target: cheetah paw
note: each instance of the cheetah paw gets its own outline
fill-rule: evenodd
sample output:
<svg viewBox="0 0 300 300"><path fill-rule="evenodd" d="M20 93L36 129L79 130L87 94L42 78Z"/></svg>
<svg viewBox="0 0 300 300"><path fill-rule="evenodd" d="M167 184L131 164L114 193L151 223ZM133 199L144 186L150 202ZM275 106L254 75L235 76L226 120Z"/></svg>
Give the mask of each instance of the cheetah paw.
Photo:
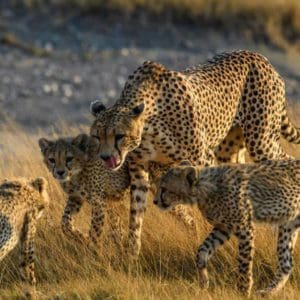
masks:
<svg viewBox="0 0 300 300"><path fill-rule="evenodd" d="M203 289L208 289L209 285L209 280L208 273L206 268L201 268L203 269L200 269L198 273L199 279L199 286Z"/></svg>
<svg viewBox="0 0 300 300"><path fill-rule="evenodd" d="M275 293L274 289L272 288L265 288L267 289L263 289L256 291L256 294L261 296L264 297L269 296Z"/></svg>
<svg viewBox="0 0 300 300"><path fill-rule="evenodd" d="M44 295L40 292L36 290L33 288L26 288L22 290L24 298L30 300L28 299L33 300L42 299L42 298Z"/></svg>

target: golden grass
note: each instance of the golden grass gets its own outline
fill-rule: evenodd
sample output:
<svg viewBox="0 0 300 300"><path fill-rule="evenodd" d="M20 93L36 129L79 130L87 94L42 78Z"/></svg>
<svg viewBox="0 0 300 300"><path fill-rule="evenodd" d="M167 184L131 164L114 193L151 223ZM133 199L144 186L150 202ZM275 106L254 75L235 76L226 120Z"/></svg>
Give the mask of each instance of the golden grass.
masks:
<svg viewBox="0 0 300 300"><path fill-rule="evenodd" d="M139 261L139 268L134 272L129 272L122 258L124 253L113 244L107 237L107 225L103 238L103 243L98 255L81 246L75 245L64 237L60 228L60 219L65 201L63 193L56 181L52 178L44 166L37 144L38 137L46 135L41 131L37 134L27 134L14 124L8 123L0 127L0 180L13 176L45 176L49 182L49 191L51 199L50 209L46 212L40 224L37 237L36 262L36 272L38 281L39 299L226 299L243 299L235 289L237 274L236 256L237 252L235 239L227 243L212 259L209 265L211 284L209 291L203 291L198 288L194 262L195 251L199 243L203 240L210 229L209 225L201 218L197 210L194 211L198 226L197 231L189 230L171 216L167 214L162 213L149 201L148 210L146 214L143 235L142 252ZM255 289L265 286L273 275L276 261L275 250L275 235L272 229L259 225L256 235L256 251L254 265L254 271ZM22 288L18 270L18 249L16 249L0 263L0 299L19 299ZM300 248L298 244L295 255L295 269L286 287L275 299L298 299L300 290ZM86 231L89 223L89 210L86 206L77 221L77 225ZM128 199L117 208L127 229L128 209ZM289 148L291 154L300 156L299 148ZM80 130L76 128L69 128L65 131L73 135ZM56 136L54 131L51 136Z"/></svg>

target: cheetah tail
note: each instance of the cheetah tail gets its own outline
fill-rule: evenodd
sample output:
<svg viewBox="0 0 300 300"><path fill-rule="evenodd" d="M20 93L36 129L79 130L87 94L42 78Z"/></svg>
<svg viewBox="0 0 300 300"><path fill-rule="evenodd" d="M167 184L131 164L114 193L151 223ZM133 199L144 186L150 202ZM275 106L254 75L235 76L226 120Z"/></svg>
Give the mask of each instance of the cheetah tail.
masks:
<svg viewBox="0 0 300 300"><path fill-rule="evenodd" d="M295 126L290 120L287 115L286 109L284 109L284 111L282 115L281 130L281 135L289 142L296 144L300 144L300 128L295 127Z"/></svg>

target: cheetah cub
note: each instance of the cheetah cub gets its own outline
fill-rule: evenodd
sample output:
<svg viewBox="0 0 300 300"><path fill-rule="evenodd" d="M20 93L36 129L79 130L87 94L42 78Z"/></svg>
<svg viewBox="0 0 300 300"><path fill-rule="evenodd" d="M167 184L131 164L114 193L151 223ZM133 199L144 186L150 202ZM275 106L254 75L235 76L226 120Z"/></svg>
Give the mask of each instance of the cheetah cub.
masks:
<svg viewBox="0 0 300 300"><path fill-rule="evenodd" d="M20 242L21 246L21 261L20 268L22 276L25 282L34 287L36 283L34 268L34 241L36 230L37 222L44 210L48 205L48 194L46 190L47 185L45 179L41 178L30 180L24 178L20 178L9 181L5 180L0 186L0 261Z"/></svg>
<svg viewBox="0 0 300 300"><path fill-rule="evenodd" d="M293 266L293 251L297 237L297 231L300 226L300 160L268 161L256 164L236 165L226 165L217 167L205 168L193 167L187 162L183 162L177 167L170 170L161 178L154 203L164 210L180 203L192 204L196 203L202 213L214 227L212 231L199 248L197 254L196 262L199 273L200 285L208 287L207 262L216 250L220 246L234 234L238 238L239 248L239 277L238 287L249 297L252 285L253 231L254 233L253 222L264 222L279 225L277 250L278 264L275 278L266 289L259 291L263 293L275 293L283 287L288 279Z"/></svg>
<svg viewBox="0 0 300 300"><path fill-rule="evenodd" d="M59 181L61 186L68 197L62 218L62 229L65 235L71 239L86 244L98 244L102 232L106 210L110 213L106 205L112 201L118 200L124 197L129 185L129 176L126 164L116 172L112 172L103 166L101 160L97 159L94 153L97 149L98 145L98 141L85 134L81 134L74 138L61 138L54 141L49 141L42 137L39 141L39 145L44 158L44 162L54 177ZM87 201L91 206L91 222L88 237L75 228L73 224L75 215L79 213L84 201ZM110 220L113 226L117 226L118 220ZM115 218L112 212L109 218Z"/></svg>
<svg viewBox="0 0 300 300"><path fill-rule="evenodd" d="M106 168L101 161L96 155L98 150L99 144L98 140L85 134L81 134L74 138L61 138L54 141L49 141L42 137L39 141L39 145L44 158L44 162L52 174L60 183L68 198L62 218L62 231L71 239L87 244L91 242L97 246L102 232L106 210L109 215L109 219L113 232L112 236L115 242L119 243L117 236L121 229L119 220L112 209L107 209L108 204L110 204L114 201L123 199L129 193L130 177L127 163L116 171L112 171ZM81 233L78 229L74 228L74 216L78 214L84 201L88 202L92 208L91 224L88 237ZM195 227L194 218L186 211L185 207L177 206L171 213L181 219L189 226ZM151 176L156 179L161 173L161 167L152 165L151 168Z"/></svg>

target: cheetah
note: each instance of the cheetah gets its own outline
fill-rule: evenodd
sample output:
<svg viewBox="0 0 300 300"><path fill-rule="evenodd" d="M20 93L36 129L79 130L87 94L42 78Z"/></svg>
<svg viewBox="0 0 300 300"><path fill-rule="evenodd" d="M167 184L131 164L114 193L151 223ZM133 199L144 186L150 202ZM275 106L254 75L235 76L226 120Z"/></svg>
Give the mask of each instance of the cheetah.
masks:
<svg viewBox="0 0 300 300"><path fill-rule="evenodd" d="M115 214L113 210L110 206L116 201L122 200L129 193L129 174L127 162L118 170L114 172L106 168L101 160L96 157L95 153L99 147L98 140L91 137L85 134L79 134L77 137L62 138L52 141L42 138L39 140L39 144L45 164L55 179L59 181L62 188L68 198L63 214L61 223L63 233L70 239L86 245L98 245L102 233L106 212L109 216L109 220L112 230L112 236L115 242L119 244L122 237L122 230L119 218ZM91 207L91 221L88 237L74 227L74 218L79 212L85 200ZM186 211L185 207L178 206L172 212L172 214L183 220L188 226L193 227L195 224L193 217ZM157 177L159 173L159 168L152 167L152 172Z"/></svg>
<svg viewBox="0 0 300 300"><path fill-rule="evenodd" d="M36 282L34 264L34 242L37 224L38 220L42 215L49 202L49 199L47 191L47 184L45 178L37 178L33 180L22 178L18 178L11 180L4 180L0 186L0 261L20 242L21 246L21 258L20 269L23 280L32 287L35 288Z"/></svg>
<svg viewBox="0 0 300 300"><path fill-rule="evenodd" d="M45 164L55 179L57 179L68 198L64 210L61 221L62 231L69 239L86 245L97 246L102 233L106 210L109 214L110 223L115 231L118 227L118 220L107 207L111 202L119 200L126 196L126 191L129 185L129 177L126 163L117 172L112 172L104 167L102 162L92 154L98 146L98 141L85 134L79 134L77 137L62 138L52 141L43 138L39 139L39 144ZM88 236L84 234L79 230L74 227L74 218L81 210L84 200L91 206L91 221Z"/></svg>
<svg viewBox="0 0 300 300"><path fill-rule="evenodd" d="M208 284L207 263L218 247L234 235L238 238L239 248L239 289L249 296L252 285L253 234L254 234L253 222L262 222L279 225L277 250L278 264L275 278L267 288L259 292L264 293L275 293L283 287L288 279L293 267L293 251L297 237L297 231L300 226L300 160L287 159L280 161L273 160L261 162L256 164L226 165L215 167L193 167L190 162L184 161L178 166L170 170L161 177L154 203L163 210L169 210L173 205L184 204L196 204L204 217L214 226L212 231L198 249L196 261L201 285L207 288Z"/></svg>
<svg viewBox="0 0 300 300"><path fill-rule="evenodd" d="M211 165L214 160L214 149L224 140L231 147L226 137L232 126L240 126L244 141L251 160L255 162L271 159L282 159L288 157L279 143L281 135L290 142L300 144L300 131L290 121L287 116L284 84L283 80L266 58L258 53L246 51L235 51L217 56L207 63L180 72L171 70L156 62L147 61L130 75L119 98L113 106L107 109L101 101L92 102L91 111L95 118L89 133L100 140L99 155L107 167L116 170L128 159L131 183L131 212L129 234L132 255L137 256L140 252L142 227L149 185L149 162L172 166L187 158L195 165Z"/></svg>

